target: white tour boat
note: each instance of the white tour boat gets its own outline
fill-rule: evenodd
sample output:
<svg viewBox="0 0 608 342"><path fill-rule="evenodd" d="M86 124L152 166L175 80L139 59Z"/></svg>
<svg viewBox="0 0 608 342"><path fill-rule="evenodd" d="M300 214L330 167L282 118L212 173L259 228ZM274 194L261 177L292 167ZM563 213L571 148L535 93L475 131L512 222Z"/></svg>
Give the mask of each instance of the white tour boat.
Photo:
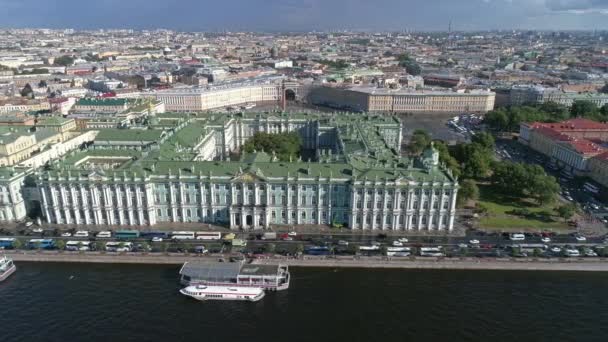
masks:
<svg viewBox="0 0 608 342"><path fill-rule="evenodd" d="M209 300L232 300L251 301L253 302L258 301L264 297L265 293L262 288L244 287L209 286L199 285L192 285L179 290L182 294L202 301Z"/></svg>
<svg viewBox="0 0 608 342"><path fill-rule="evenodd" d="M4 281L6 279L13 273L16 271L16 267L11 259L5 256L3 256L0 260L0 282Z"/></svg>

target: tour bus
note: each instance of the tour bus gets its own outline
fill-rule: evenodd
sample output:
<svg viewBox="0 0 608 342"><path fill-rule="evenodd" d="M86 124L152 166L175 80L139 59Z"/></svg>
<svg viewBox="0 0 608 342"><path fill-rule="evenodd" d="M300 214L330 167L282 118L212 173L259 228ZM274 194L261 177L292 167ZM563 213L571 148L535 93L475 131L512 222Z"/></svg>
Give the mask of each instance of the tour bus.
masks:
<svg viewBox="0 0 608 342"><path fill-rule="evenodd" d="M133 247L131 242L107 242L105 246L105 250L111 252L131 252Z"/></svg>
<svg viewBox="0 0 608 342"><path fill-rule="evenodd" d="M329 255L331 252L329 248L325 246L310 246L306 248L304 252L309 255Z"/></svg>
<svg viewBox="0 0 608 342"><path fill-rule="evenodd" d="M73 236L76 237L82 237L84 238L89 237L89 232L87 231L78 231L76 232L75 232Z"/></svg>
<svg viewBox="0 0 608 342"><path fill-rule="evenodd" d="M436 257L440 257L444 256L443 249L440 247L421 247L420 250L420 256Z"/></svg>
<svg viewBox="0 0 608 342"><path fill-rule="evenodd" d="M0 238L0 249L10 249L14 247L15 238Z"/></svg>
<svg viewBox="0 0 608 342"><path fill-rule="evenodd" d="M92 250L93 243L88 241L67 241L65 245L65 249L69 251L88 251Z"/></svg>
<svg viewBox="0 0 608 342"><path fill-rule="evenodd" d="M590 183L585 183L583 186L585 190L595 194L599 193L599 188Z"/></svg>
<svg viewBox="0 0 608 342"><path fill-rule="evenodd" d="M111 238L112 234L111 231L101 231L96 234L96 238Z"/></svg>
<svg viewBox="0 0 608 342"><path fill-rule="evenodd" d="M195 232L191 231L175 231L171 233L171 238L174 240L191 240L195 239Z"/></svg>
<svg viewBox="0 0 608 342"><path fill-rule="evenodd" d="M195 235L197 240L220 240L222 237L220 232L196 232Z"/></svg>
<svg viewBox="0 0 608 342"><path fill-rule="evenodd" d="M119 230L121 231L116 231L114 235L116 239L135 239L140 237L140 235L139 231L135 230Z"/></svg>
<svg viewBox="0 0 608 342"><path fill-rule="evenodd" d="M141 231L140 236L147 239L157 238L166 239L168 236L168 234L164 232L142 232Z"/></svg>
<svg viewBox="0 0 608 342"><path fill-rule="evenodd" d="M32 249L51 249L55 248L55 241L52 239L30 239L27 244L27 248Z"/></svg>
<svg viewBox="0 0 608 342"><path fill-rule="evenodd" d="M519 248L521 252L533 252L538 249L539 250L543 251L548 249L548 246L544 244L537 244L531 243L533 244L518 244L520 245L515 244L509 247L513 248L511 249L518 248Z"/></svg>

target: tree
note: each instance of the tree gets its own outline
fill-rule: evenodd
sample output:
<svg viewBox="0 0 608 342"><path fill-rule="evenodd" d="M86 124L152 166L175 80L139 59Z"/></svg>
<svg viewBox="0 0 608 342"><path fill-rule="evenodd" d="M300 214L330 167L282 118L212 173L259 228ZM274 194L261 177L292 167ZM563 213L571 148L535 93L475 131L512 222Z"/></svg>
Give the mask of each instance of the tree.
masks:
<svg viewBox="0 0 608 342"><path fill-rule="evenodd" d="M276 249L276 245L273 243L269 243L267 244L266 244L264 249L266 253L273 254L275 253Z"/></svg>
<svg viewBox="0 0 608 342"><path fill-rule="evenodd" d="M359 246L355 244L350 244L348 247L349 252L354 255L357 255L359 252Z"/></svg>
<svg viewBox="0 0 608 342"><path fill-rule="evenodd" d="M427 132L423 130L418 129L414 131L409 143L408 148L411 154L416 155L420 154L430 145L431 141L431 137Z"/></svg>
<svg viewBox="0 0 608 342"><path fill-rule="evenodd" d="M606 84L599 90L601 93L608 94L608 83L604 83Z"/></svg>
<svg viewBox="0 0 608 342"><path fill-rule="evenodd" d="M296 245L295 253L298 255L301 255L304 251L304 245L300 243Z"/></svg>
<svg viewBox="0 0 608 342"><path fill-rule="evenodd" d="M69 66L73 64L74 62L74 58L70 56L66 55L55 58L53 65L54 64L57 66Z"/></svg>
<svg viewBox="0 0 608 342"><path fill-rule="evenodd" d="M441 163L445 164L447 168L451 169L454 176L458 177L461 173L460 165L458 161L451 155L448 147L443 141L435 140L434 145L435 149L439 152L439 159Z"/></svg>
<svg viewBox="0 0 608 342"><path fill-rule="evenodd" d="M44 88L48 86L46 81L45 80L41 80L38 84L39 89L40 88Z"/></svg>
<svg viewBox="0 0 608 342"><path fill-rule="evenodd" d="M33 90L30 84L28 82L20 92L20 95L23 97L33 98Z"/></svg>
<svg viewBox="0 0 608 342"><path fill-rule="evenodd" d="M103 242L99 241L98 240L95 244L95 249L98 251L104 251L105 249L105 244Z"/></svg>
<svg viewBox="0 0 608 342"><path fill-rule="evenodd" d="M388 247L386 246L382 246L381 249L381 253L383 256L387 256L388 254Z"/></svg>
<svg viewBox="0 0 608 342"><path fill-rule="evenodd" d="M405 68L407 72L408 73L415 76L420 75L422 71L421 68L416 61L411 58L408 54L402 54L398 56L399 65Z"/></svg>
<svg viewBox="0 0 608 342"><path fill-rule="evenodd" d="M271 134L262 132L258 132L244 144L243 149L246 153L251 153L255 151L259 152L263 151L267 153L274 153L280 161L288 161L297 159L299 157L301 149L301 140L298 134L294 132L289 133Z"/></svg>
<svg viewBox="0 0 608 342"><path fill-rule="evenodd" d="M574 204L567 204L565 205L559 206L556 210L558 214L558 216L562 218L566 221L570 219L575 213L577 208Z"/></svg>
<svg viewBox="0 0 608 342"><path fill-rule="evenodd" d="M457 201L460 206L470 200L477 200L479 197L479 189L475 181L469 179L465 179L460 183L460 187L458 191Z"/></svg>
<svg viewBox="0 0 608 342"><path fill-rule="evenodd" d="M64 250L65 248L65 241L63 240L57 240L55 244L55 245L58 251L59 250Z"/></svg>
<svg viewBox="0 0 608 342"><path fill-rule="evenodd" d="M571 115L575 117L592 117L598 114L598 109L596 105L592 102L587 100L577 100L572 103L571 109Z"/></svg>
<svg viewBox="0 0 608 342"><path fill-rule="evenodd" d="M23 246L23 241L22 243L21 239L16 239L14 240L12 245L14 249L21 249Z"/></svg>
<svg viewBox="0 0 608 342"><path fill-rule="evenodd" d="M477 134L472 138L472 142L478 144L482 147L489 150L494 150L495 146L495 141L494 137L490 134L486 132L482 132L482 133Z"/></svg>
<svg viewBox="0 0 608 342"><path fill-rule="evenodd" d="M150 248L149 244L145 241L140 243L140 247L143 253L144 252L148 252Z"/></svg>

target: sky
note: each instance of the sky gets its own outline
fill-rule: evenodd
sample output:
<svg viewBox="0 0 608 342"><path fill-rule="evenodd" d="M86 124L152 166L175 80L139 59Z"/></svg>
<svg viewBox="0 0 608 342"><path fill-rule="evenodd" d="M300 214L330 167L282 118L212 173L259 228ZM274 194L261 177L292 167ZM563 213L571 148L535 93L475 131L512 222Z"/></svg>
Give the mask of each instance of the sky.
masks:
<svg viewBox="0 0 608 342"><path fill-rule="evenodd" d="M0 27L72 28L76 29L119 28L147 29L160 28L194 31L297 31L353 29L378 31L389 30L425 30L446 31L451 20L454 30L463 31L505 29L572 30L599 30L608 29L608 0L0 0Z"/></svg>

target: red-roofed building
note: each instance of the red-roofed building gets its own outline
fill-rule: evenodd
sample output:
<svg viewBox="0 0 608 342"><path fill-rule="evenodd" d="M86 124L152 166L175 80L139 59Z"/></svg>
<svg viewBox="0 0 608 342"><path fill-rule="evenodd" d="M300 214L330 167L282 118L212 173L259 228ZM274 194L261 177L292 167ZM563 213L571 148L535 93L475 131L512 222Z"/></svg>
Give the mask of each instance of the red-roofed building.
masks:
<svg viewBox="0 0 608 342"><path fill-rule="evenodd" d="M520 124L520 141L535 150L551 158L551 162L571 173L579 175L585 175L590 173L589 161L595 157L602 154L608 150L606 142L608 142L608 124L581 118L576 118L557 123L540 123L536 122Z"/></svg>

